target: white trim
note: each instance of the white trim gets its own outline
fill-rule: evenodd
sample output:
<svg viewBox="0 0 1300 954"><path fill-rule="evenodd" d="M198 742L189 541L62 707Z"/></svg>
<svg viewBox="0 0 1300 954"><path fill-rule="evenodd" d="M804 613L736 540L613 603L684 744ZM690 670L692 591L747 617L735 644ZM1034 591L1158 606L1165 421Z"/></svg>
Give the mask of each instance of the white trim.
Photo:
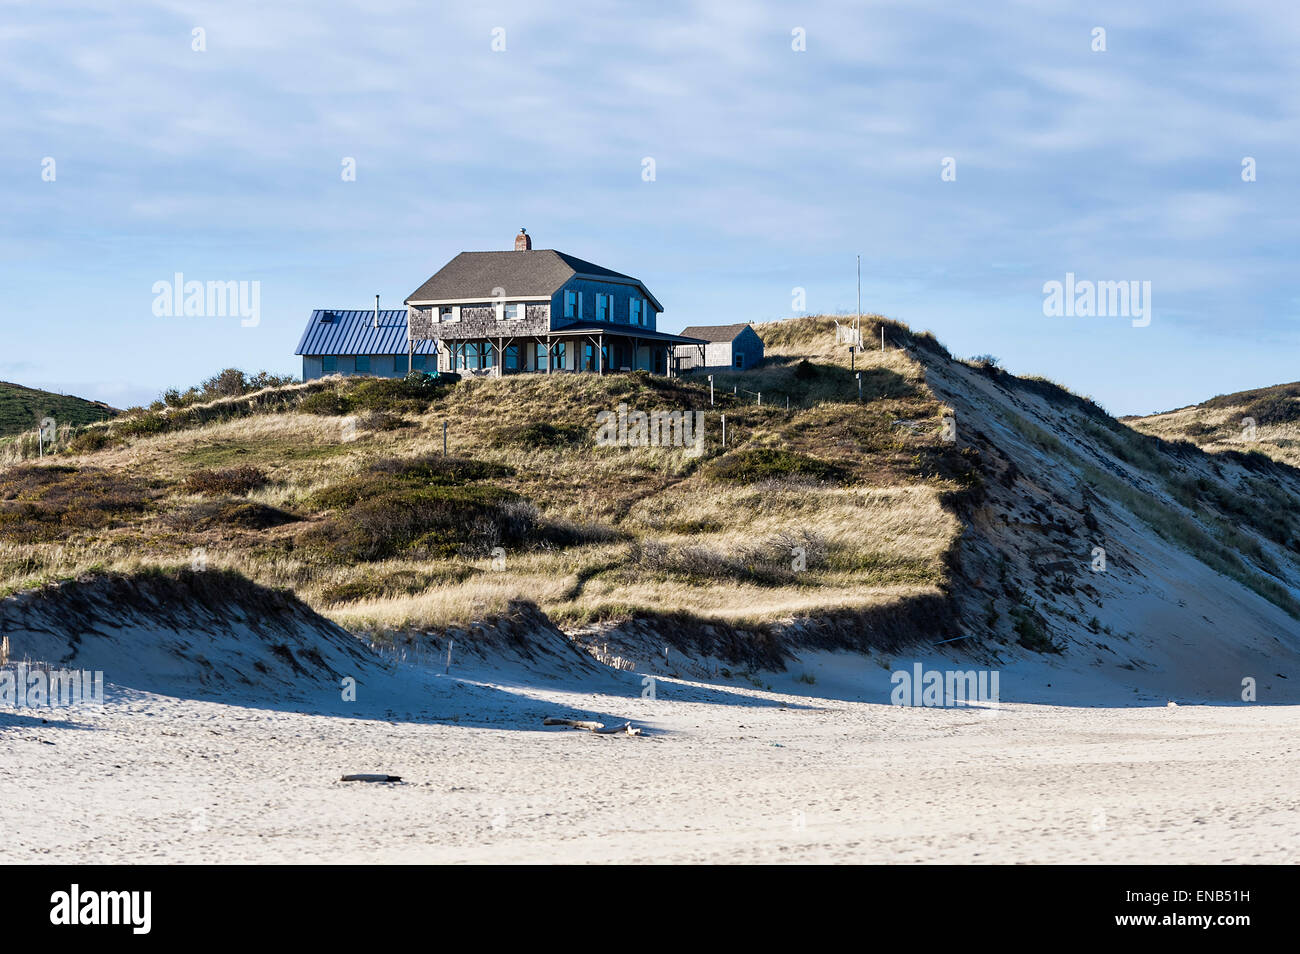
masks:
<svg viewBox="0 0 1300 954"><path fill-rule="evenodd" d="M404 303L413 306L440 305L454 305L493 304L499 300L489 295L469 298L430 300L414 300ZM526 296L522 297L498 299L501 301L518 302L525 302L533 304L541 304L549 302L549 298L545 296Z"/></svg>
<svg viewBox="0 0 1300 954"><path fill-rule="evenodd" d="M657 308L662 311L662 307L639 278L628 277L622 278L605 276L589 275L575 272L570 281L575 278L598 283L625 285L630 285L638 287L655 302Z"/></svg>

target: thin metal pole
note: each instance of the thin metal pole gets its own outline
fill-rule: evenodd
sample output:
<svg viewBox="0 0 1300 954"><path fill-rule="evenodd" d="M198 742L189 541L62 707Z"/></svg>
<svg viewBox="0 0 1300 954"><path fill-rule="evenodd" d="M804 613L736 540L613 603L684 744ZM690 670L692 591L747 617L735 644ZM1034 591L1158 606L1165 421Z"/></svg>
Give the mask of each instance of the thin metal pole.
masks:
<svg viewBox="0 0 1300 954"><path fill-rule="evenodd" d="M721 417L722 447L726 447L726 418L724 413Z"/></svg>

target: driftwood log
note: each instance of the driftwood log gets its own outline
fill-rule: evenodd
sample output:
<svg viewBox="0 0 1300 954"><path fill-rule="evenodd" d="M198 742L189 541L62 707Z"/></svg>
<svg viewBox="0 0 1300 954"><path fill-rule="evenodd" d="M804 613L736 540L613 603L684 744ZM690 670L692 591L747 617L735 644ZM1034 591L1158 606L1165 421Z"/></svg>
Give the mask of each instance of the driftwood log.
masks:
<svg viewBox="0 0 1300 954"><path fill-rule="evenodd" d="M617 726L606 728L602 722L586 721L548 717L543 720L543 725L554 726L566 726L576 729L584 730L603 735L622 734L637 736L641 735L641 730L633 726L630 721Z"/></svg>

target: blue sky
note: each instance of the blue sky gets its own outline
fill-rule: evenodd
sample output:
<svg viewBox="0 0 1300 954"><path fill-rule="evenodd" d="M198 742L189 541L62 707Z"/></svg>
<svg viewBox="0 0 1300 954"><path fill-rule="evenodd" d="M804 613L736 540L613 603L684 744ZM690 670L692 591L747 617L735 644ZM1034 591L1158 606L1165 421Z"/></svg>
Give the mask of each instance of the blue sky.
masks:
<svg viewBox="0 0 1300 954"><path fill-rule="evenodd" d="M132 405L230 366L298 372L294 349L311 308L396 305L459 250L510 248L514 233L643 278L667 308L659 327L790 317L796 286L814 313L855 308L855 255L862 254L863 307L933 331L957 354L995 353L1011 371L1046 375L1122 414L1166 409L1238 389L1296 380L1300 279L1296 265L1300 11L1294 2L1176 3L676 3L158 2L0 2L0 378ZM1044 317L1043 285L1070 272L1082 279L1151 281L1152 323L1137 329L1124 317ZM260 281L261 322L251 328L230 317L155 317L152 286L179 271L190 281ZM1243 157L1256 160L1256 181L1242 181ZM356 159L356 181L342 181L343 158ZM956 180L941 179L943 158L956 159ZM642 179L643 158L654 157L655 181ZM806 31L806 51L792 50L794 29ZM1105 29L1106 51L1093 51L1095 27ZM55 159L55 181L41 178L45 158ZM492 50L495 28L504 29L505 51Z"/></svg>

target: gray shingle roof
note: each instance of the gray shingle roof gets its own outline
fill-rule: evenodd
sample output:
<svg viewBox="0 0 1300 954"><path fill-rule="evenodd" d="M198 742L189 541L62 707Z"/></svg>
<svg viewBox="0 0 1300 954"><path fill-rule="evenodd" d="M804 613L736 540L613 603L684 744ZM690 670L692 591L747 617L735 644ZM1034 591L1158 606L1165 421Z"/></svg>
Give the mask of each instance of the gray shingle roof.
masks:
<svg viewBox="0 0 1300 954"><path fill-rule="evenodd" d="M508 298L549 298L576 274L618 279L638 283L653 301L653 296L638 279L555 250L461 252L408 297L405 301L488 300L494 297L494 290L501 287ZM662 306L655 300L656 307L662 311Z"/></svg>
<svg viewBox="0 0 1300 954"><path fill-rule="evenodd" d="M731 342L745 329L751 326L747 323L742 322L727 325L707 326L692 326L686 328L680 333L684 336L702 339L711 343Z"/></svg>
<svg viewBox="0 0 1300 954"><path fill-rule="evenodd" d="M374 310L352 310L322 309L313 311L295 354L300 355L369 355L404 354L408 353L407 332L407 309L379 310L379 328L374 328ZM415 342L415 354L434 354L434 343L431 339Z"/></svg>

